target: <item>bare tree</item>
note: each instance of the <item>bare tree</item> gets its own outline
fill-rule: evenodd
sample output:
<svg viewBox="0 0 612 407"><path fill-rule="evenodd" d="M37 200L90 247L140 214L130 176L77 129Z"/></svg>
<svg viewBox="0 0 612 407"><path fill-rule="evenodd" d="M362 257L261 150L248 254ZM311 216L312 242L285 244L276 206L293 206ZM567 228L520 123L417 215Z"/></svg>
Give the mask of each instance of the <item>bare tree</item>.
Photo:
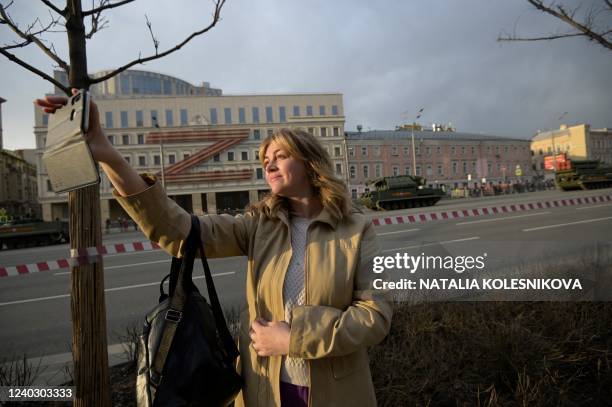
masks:
<svg viewBox="0 0 612 407"><path fill-rule="evenodd" d="M602 0L598 3L594 0L590 4L587 9L582 4L572 7L556 1L545 2L544 0L526 0L537 9L562 21L571 29L566 32L533 37L522 37L515 34L510 35L505 33L498 36L498 41L542 41L573 37L586 37L589 41L593 41L606 48L612 50L612 27L609 22L612 21L612 0Z"/></svg>
<svg viewBox="0 0 612 407"><path fill-rule="evenodd" d="M107 21L103 16L104 11L131 3L136 0L92 0L92 8L84 11L80 0L66 0L63 8L50 0L40 0L48 9L49 17L46 23L39 17L27 25L21 25L12 18L10 9L14 1L0 2L0 25L13 32L13 42L0 44L0 53L6 58L48 81L69 95L71 87L88 89L92 84L104 81L133 66L164 57L179 50L194 38L211 30L220 20L220 14L226 0L212 0L212 17L207 23L170 48L161 50L150 21L146 17L146 25L152 37L155 53L144 57L139 53L137 58L121 65L111 72L101 77L93 78L88 75L87 66L86 42L101 30L107 27ZM106 320L102 260L88 262L71 268L71 312L73 324L72 337L72 349L74 365L74 381L77 389L74 406L110 406L110 392L107 357ZM69 199L71 251L77 259L83 248L100 246L102 242L101 235L99 186L92 186L69 192ZM15 55L13 51L33 44L49 57L52 63L67 73L69 80L68 86L60 82L42 68L34 66ZM68 44L68 59L61 57L53 44L44 37L46 33L66 32Z"/></svg>

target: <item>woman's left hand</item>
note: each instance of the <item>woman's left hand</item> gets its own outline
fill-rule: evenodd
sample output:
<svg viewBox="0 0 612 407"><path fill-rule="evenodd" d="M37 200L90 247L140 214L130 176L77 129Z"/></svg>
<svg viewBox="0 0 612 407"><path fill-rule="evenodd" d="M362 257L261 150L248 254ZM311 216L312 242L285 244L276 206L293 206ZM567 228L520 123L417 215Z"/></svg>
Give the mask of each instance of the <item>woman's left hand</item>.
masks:
<svg viewBox="0 0 612 407"><path fill-rule="evenodd" d="M289 353L290 335L290 325L283 321L266 321L262 319L258 319L252 322L250 330L251 344L258 356L272 356L285 355Z"/></svg>

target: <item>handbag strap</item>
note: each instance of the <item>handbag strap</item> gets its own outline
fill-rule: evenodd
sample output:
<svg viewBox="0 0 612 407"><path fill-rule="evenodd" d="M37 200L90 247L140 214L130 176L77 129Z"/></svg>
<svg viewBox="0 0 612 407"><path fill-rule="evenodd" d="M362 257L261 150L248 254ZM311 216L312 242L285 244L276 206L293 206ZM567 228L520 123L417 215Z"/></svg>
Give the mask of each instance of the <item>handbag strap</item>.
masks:
<svg viewBox="0 0 612 407"><path fill-rule="evenodd" d="M234 360L239 354L227 327L213 281L212 276L205 254L200 232L199 218L192 213L191 217L192 225L186 241L183 258L178 272L175 289L171 294L170 306L166 312L164 328L158 349L155 356L150 374L150 382L157 388L161 382L163 369L177 328L182 318L184 306L187 298L187 287L192 286L192 271L196 252L199 246L210 302L219 336L223 343L223 347L229 360ZM176 274L177 263L173 258L171 275Z"/></svg>

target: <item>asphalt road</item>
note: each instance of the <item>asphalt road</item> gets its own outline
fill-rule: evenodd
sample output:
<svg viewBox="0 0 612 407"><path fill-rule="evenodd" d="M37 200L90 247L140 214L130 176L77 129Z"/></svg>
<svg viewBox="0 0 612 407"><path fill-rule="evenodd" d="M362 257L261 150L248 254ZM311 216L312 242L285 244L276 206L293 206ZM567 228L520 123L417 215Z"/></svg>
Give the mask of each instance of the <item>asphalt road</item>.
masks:
<svg viewBox="0 0 612 407"><path fill-rule="evenodd" d="M612 203L604 204L589 204L492 216L428 222L411 225L392 225L376 227L384 255L393 256L397 253L436 255L486 255L486 272L493 276L530 264L547 265L591 255L595 247L609 252L612 242ZM71 326L70 319L69 270L61 270L0 278L0 341L3 359L9 360L25 355L36 363L48 366L37 382L60 383L65 379L60 370L70 359ZM161 250L110 255L104 257L105 281L109 353L112 364L121 361L123 356L122 342L128 326L139 326L145 314L156 304L159 293L159 282L169 270L170 257ZM566 193L551 191L455 201L442 201L434 208L417 208L401 211L367 213L372 217L456 209L474 208L504 204L612 194L612 189L592 191L581 191ZM244 282L246 258L209 259L217 289L224 308L241 308L244 304ZM68 245L0 251L0 265L7 266L67 258ZM145 240L138 231L105 235L105 244ZM195 273L197 286L205 293L201 265L197 264Z"/></svg>

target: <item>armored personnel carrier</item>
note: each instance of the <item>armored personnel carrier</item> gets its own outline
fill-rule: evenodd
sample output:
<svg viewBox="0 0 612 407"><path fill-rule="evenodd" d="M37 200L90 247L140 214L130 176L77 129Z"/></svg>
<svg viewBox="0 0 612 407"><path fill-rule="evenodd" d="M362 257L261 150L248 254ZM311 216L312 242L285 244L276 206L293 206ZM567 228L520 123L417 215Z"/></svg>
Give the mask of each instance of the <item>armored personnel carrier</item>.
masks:
<svg viewBox="0 0 612 407"><path fill-rule="evenodd" d="M429 188L425 187L426 181L424 177L405 175L403 176L383 177L374 179L367 183L375 189L365 194L362 200L363 204L370 209L381 210L390 210L417 207L422 207L435 205L444 195L444 190L437 188Z"/></svg>
<svg viewBox="0 0 612 407"><path fill-rule="evenodd" d="M555 180L557 187L565 191L582 189L586 190L612 187L612 167L608 166L602 166L598 160L572 160L569 164L567 168L557 170Z"/></svg>

